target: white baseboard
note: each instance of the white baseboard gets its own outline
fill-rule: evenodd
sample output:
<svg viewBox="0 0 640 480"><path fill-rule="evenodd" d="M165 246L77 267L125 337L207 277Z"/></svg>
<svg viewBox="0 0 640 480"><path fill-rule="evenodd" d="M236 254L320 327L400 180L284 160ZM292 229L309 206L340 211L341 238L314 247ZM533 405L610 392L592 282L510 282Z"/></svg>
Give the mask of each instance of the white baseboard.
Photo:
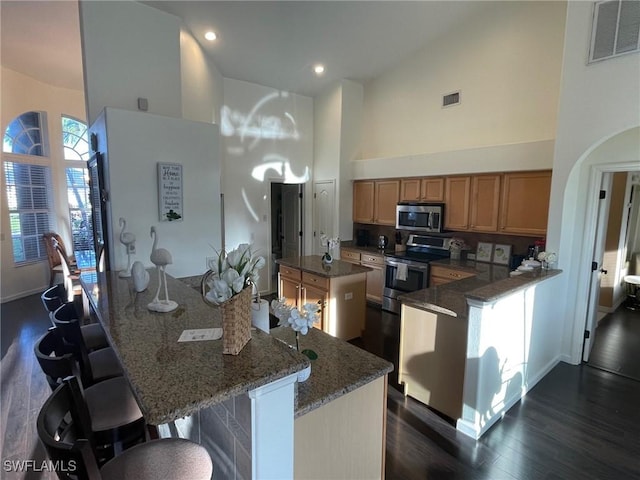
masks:
<svg viewBox="0 0 640 480"><path fill-rule="evenodd" d="M16 300L35 294L40 294L46 290L49 286L45 286L38 288L8 296L0 298L0 303L4 303Z"/></svg>

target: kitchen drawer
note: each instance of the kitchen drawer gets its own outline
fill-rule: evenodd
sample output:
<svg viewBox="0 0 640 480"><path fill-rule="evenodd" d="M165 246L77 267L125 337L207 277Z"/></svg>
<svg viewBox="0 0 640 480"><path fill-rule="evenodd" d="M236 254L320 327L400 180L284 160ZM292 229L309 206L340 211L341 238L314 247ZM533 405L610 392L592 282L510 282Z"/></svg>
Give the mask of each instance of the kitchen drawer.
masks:
<svg viewBox="0 0 640 480"><path fill-rule="evenodd" d="M302 284L312 285L318 288L329 290L329 278L317 275L307 272L302 272Z"/></svg>
<svg viewBox="0 0 640 480"><path fill-rule="evenodd" d="M360 259L362 264L368 264L384 266L384 257L382 256L374 255L366 253L362 253Z"/></svg>
<svg viewBox="0 0 640 480"><path fill-rule="evenodd" d="M468 272L435 265L431 265L430 273L432 277L436 277L453 281L476 276L475 273Z"/></svg>
<svg viewBox="0 0 640 480"><path fill-rule="evenodd" d="M351 250L341 249L341 260L353 263L359 263L361 258L361 253L356 251Z"/></svg>
<svg viewBox="0 0 640 480"><path fill-rule="evenodd" d="M301 270L281 265L279 267L279 271L280 275L289 278L293 280L300 281L302 277L301 274L302 274Z"/></svg>

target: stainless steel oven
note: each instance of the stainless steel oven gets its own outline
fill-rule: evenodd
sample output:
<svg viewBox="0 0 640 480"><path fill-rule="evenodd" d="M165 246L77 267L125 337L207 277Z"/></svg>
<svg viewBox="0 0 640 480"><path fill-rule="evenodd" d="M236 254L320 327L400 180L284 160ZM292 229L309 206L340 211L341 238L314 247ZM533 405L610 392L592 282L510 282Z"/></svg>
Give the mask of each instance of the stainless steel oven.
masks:
<svg viewBox="0 0 640 480"><path fill-rule="evenodd" d="M413 234L409 236L406 252L385 255L385 273L383 290L382 309L389 312L400 314L400 302L396 299L400 295L423 289L429 286L430 261L449 257L449 238L445 237L426 236Z"/></svg>
<svg viewBox="0 0 640 480"><path fill-rule="evenodd" d="M397 299L399 295L423 289L428 287L429 277L429 264L405 259L391 258L385 258L385 273L383 293L382 309L400 314L400 304Z"/></svg>

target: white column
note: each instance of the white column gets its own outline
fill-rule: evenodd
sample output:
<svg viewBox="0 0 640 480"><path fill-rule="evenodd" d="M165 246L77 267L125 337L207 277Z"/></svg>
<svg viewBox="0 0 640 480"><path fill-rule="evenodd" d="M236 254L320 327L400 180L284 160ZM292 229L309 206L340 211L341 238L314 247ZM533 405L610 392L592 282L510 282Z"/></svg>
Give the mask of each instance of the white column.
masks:
<svg viewBox="0 0 640 480"><path fill-rule="evenodd" d="M275 479L280 480L293 479L294 453L294 418L295 384L298 374L293 374L248 392L251 403L252 479L259 480Z"/></svg>

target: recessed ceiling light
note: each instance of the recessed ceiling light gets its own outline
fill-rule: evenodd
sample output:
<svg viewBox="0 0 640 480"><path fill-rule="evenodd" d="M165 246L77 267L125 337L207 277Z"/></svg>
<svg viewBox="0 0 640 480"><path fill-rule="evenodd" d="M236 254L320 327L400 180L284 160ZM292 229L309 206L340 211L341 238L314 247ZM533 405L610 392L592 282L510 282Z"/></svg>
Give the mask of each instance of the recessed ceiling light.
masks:
<svg viewBox="0 0 640 480"><path fill-rule="evenodd" d="M315 64L317 65L314 65L313 69L316 74L317 75L321 75L324 73L325 69L324 65L320 64Z"/></svg>
<svg viewBox="0 0 640 480"><path fill-rule="evenodd" d="M207 31L204 36L206 40L213 41L217 39L217 36L215 32L213 31Z"/></svg>

